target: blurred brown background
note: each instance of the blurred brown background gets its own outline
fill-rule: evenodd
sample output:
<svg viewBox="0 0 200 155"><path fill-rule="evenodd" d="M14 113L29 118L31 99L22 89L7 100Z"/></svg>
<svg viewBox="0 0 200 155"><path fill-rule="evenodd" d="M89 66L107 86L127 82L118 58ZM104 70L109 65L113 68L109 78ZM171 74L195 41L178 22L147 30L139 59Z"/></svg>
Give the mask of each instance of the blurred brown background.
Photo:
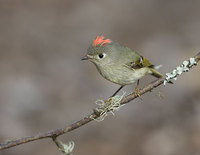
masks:
<svg viewBox="0 0 200 155"><path fill-rule="evenodd" d="M80 119L91 112L96 106L94 102L98 99L104 99L111 95L119 86L111 83L102 78L91 63L79 60L86 52L89 45L96 35L101 34L136 50L149 59L154 64L162 64L161 72L165 73L170 71L184 60L196 54L200 49L200 0L175 0L171 1L161 0L103 0L99 1L89 0L82 1L78 0L20 0L16 1L8 0L0 0L0 142L34 134L62 127ZM76 145L74 151L74 155L128 155L132 154L139 155L200 155L200 149L200 76L199 72L200 66L197 66L189 72L178 78L174 85L162 86L143 96L143 101L135 100L125 106L114 116L110 116L100 123L94 121L70 133L60 137L65 142L73 140ZM15 147L7 150L0 151L0 155L59 155L60 153L54 143L49 139L44 139ZM147 75L141 82L141 87L155 79ZM128 93L134 90L135 85L122 89ZM158 97L159 91L164 95L163 99Z"/></svg>

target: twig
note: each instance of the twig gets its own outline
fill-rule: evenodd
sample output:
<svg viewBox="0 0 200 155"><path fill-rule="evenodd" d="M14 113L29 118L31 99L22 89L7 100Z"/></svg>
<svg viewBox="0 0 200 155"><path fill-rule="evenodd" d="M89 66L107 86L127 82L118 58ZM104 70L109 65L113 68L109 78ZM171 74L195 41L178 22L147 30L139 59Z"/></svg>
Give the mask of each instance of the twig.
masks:
<svg viewBox="0 0 200 155"><path fill-rule="evenodd" d="M72 153L74 146L74 142L72 141L67 144L65 144L61 141L56 138L57 137L52 137L52 139L55 143L61 152L65 155L72 155Z"/></svg>
<svg viewBox="0 0 200 155"><path fill-rule="evenodd" d="M94 111L94 112L80 120L68 126L66 126L62 128L46 132L37 134L32 136L28 136L23 138L21 138L14 140L10 140L0 144L0 150L6 149L12 147L26 143L37 140L45 138L51 138L54 140L59 136L76 129L86 124L99 117L100 115L98 112ZM146 86L141 90L139 92L140 95L142 95L148 92L162 84L165 80L166 79L164 76L163 78L155 80ZM124 97L121 101L121 105L123 105L129 102L138 97L138 96L133 93ZM200 59L200 52L195 56L194 57L196 62L198 62Z"/></svg>

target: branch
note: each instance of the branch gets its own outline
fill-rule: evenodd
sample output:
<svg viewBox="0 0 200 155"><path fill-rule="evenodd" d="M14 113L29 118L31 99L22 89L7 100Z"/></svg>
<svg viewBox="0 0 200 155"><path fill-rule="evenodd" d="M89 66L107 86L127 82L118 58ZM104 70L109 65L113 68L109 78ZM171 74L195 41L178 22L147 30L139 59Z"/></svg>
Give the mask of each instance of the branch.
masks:
<svg viewBox="0 0 200 155"><path fill-rule="evenodd" d="M28 136L23 138L21 138L14 140L10 140L0 144L0 150L6 149L12 147L34 141L45 138L52 138L52 139L55 143L56 138L59 136L76 129L100 117L100 113L94 110L94 112L80 120L68 126L66 126L62 128L46 132L37 134L32 136ZM170 79L175 79L177 75L181 75L180 74L176 74L176 76L172 78L166 77L161 78L154 81L149 84L139 91L139 94L142 95L152 90L162 84L167 80L168 83ZM133 93L132 94L125 96L120 102L121 105L123 105L133 100L138 97L138 96ZM200 51L198 54L193 57L196 63L195 63L191 65L191 61L189 59L187 66L183 66L186 67L190 68L194 65L200 60ZM180 67L183 65L179 66ZM56 144L58 145L57 142ZM184 70L183 72L185 72Z"/></svg>

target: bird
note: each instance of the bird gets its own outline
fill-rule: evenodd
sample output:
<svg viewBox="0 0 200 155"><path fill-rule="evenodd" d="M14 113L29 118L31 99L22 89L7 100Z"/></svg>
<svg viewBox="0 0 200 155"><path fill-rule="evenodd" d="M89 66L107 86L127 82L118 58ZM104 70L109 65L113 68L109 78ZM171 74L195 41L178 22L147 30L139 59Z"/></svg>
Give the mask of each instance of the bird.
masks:
<svg viewBox="0 0 200 155"><path fill-rule="evenodd" d="M115 96L124 86L132 84L136 82L137 82L137 84L133 93L139 97L140 97L139 90L139 80L143 77L148 74L152 75L157 78L162 78L163 76L161 73L156 70L156 66L150 63L151 62L137 52L127 47L120 44L120 43L112 41L111 39L106 38L102 35L98 35L92 42L89 46L87 53L85 56L83 56L81 60L88 60L93 63L96 67L99 73L106 79L116 84L120 85L120 87L111 97Z"/></svg>

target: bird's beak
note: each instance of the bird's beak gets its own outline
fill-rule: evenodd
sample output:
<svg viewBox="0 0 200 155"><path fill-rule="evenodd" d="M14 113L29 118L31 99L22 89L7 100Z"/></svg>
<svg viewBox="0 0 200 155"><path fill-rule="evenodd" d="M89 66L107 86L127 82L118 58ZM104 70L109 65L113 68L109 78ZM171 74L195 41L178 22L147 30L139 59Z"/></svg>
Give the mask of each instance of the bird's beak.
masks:
<svg viewBox="0 0 200 155"><path fill-rule="evenodd" d="M85 56L80 59L83 60L87 60L91 58L87 55L85 55Z"/></svg>

